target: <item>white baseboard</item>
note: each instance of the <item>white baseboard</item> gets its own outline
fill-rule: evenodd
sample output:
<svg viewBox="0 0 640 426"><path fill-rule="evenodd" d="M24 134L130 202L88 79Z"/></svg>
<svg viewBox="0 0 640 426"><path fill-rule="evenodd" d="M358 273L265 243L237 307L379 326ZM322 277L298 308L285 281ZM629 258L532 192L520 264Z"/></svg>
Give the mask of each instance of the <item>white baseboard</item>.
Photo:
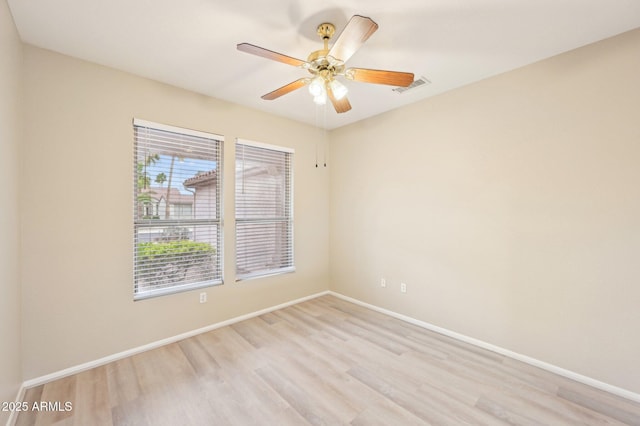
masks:
<svg viewBox="0 0 640 426"><path fill-rule="evenodd" d="M612 385L594 379L560 367L509 350L444 328L401 314L346 296L336 292L330 291L329 294L344 300L393 317L409 323L455 339L508 357L528 364L587 385L635 402L640 402L640 394Z"/></svg>
<svg viewBox="0 0 640 426"><path fill-rule="evenodd" d="M14 426L17 419L18 411L12 410L7 421L6 426ZM20 388L17 394L15 401L17 403L23 401L26 390L26 389L23 383Z"/></svg>
<svg viewBox="0 0 640 426"><path fill-rule="evenodd" d="M26 389L44 384L54 380L69 376L131 356L140 353L188 338L206 332L252 318L283 308L329 294L329 290L270 307L197 329L147 344L78 365L39 377L27 380L23 384L21 390L24 394L24 389Z"/></svg>

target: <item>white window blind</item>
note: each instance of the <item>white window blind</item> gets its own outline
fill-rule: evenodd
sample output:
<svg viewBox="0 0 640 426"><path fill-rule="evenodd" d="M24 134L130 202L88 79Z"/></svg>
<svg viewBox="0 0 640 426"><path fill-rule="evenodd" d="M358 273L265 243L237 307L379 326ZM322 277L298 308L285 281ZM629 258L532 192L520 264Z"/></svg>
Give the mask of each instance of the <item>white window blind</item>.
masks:
<svg viewBox="0 0 640 426"><path fill-rule="evenodd" d="M134 300L222 283L221 206L222 173L221 168L222 136L134 119L134 180Z"/></svg>
<svg viewBox="0 0 640 426"><path fill-rule="evenodd" d="M236 226L236 279L241 280L261 276L294 271L293 228L293 178L292 174L293 150L239 139L236 144L236 190L235 204Z"/></svg>

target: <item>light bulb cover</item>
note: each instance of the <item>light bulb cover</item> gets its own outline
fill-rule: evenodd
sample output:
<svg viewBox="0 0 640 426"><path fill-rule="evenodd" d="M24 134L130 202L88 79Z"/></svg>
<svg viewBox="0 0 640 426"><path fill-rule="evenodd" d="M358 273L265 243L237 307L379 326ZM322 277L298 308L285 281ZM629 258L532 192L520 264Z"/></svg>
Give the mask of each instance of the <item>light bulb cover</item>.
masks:
<svg viewBox="0 0 640 426"><path fill-rule="evenodd" d="M327 100L327 94L325 90L321 90L323 91L319 94L320 95L314 96L314 103L317 105L325 105Z"/></svg>
<svg viewBox="0 0 640 426"><path fill-rule="evenodd" d="M336 100L340 100L345 97L348 92L348 90L346 86L337 80L333 78L329 84L329 85L333 94L333 95Z"/></svg>
<svg viewBox="0 0 640 426"><path fill-rule="evenodd" d="M324 91L325 93L325 84L324 80L321 76L317 76L312 79L310 84L309 85L309 91L311 95L315 97L321 95Z"/></svg>

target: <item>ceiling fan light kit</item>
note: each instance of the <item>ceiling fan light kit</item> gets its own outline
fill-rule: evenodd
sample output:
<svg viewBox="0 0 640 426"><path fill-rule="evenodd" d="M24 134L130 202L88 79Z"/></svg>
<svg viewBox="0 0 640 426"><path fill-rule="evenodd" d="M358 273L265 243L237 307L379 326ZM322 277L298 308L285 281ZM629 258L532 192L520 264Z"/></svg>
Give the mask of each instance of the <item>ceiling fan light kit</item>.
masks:
<svg viewBox="0 0 640 426"><path fill-rule="evenodd" d="M322 77L318 76L314 78L310 81L309 87L309 91L311 95L315 97L321 95L324 91L326 94L325 89L325 83Z"/></svg>
<svg viewBox="0 0 640 426"><path fill-rule="evenodd" d="M345 97L348 92L348 90L346 86L337 80L334 79L329 82L329 87L333 93L335 99L340 100Z"/></svg>
<svg viewBox="0 0 640 426"><path fill-rule="evenodd" d="M405 87L409 86L413 81L414 77L413 73L357 68L345 68L345 63L377 29L378 25L368 17L354 15L349 21L330 49L329 41L335 33L335 26L330 23L322 23L317 28L317 33L322 39L324 44L323 49L312 52L305 61L262 48L248 43L243 43L236 45L238 50L301 68L306 70L314 76L299 79L262 96L266 100L273 100L307 85L316 105L324 105L329 98L338 114L350 111L351 106L347 98L348 88L336 78L343 77L349 80L368 83Z"/></svg>

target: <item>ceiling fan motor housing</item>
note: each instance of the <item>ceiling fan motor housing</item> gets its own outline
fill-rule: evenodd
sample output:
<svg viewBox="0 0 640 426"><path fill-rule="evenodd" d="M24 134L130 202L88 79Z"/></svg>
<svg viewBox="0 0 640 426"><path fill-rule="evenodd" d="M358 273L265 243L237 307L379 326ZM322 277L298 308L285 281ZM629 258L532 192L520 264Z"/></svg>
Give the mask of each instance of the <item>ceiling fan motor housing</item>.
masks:
<svg viewBox="0 0 640 426"><path fill-rule="evenodd" d="M313 52L308 56L307 61L310 65L307 69L311 73L315 75L321 75L326 79L342 73L344 70L344 62L330 56L328 42L335 33L335 26L330 23L321 23L317 29L317 34L324 40L324 48Z"/></svg>

